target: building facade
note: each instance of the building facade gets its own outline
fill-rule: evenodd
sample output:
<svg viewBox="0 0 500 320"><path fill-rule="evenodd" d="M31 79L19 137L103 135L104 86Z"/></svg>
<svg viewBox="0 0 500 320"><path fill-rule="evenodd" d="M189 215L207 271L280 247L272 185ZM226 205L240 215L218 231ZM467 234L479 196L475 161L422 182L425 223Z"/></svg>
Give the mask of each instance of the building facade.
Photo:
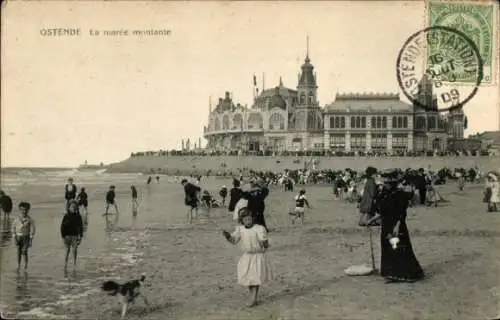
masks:
<svg viewBox="0 0 500 320"><path fill-rule="evenodd" d="M321 107L317 97L318 86L313 64L307 55L299 73L297 88L293 89L284 87L282 81L274 88L265 90L255 97L253 104L250 108L234 102L229 91L220 99L214 109L210 106L208 125L204 127L204 137L208 141L206 149L213 151L263 151L280 152L313 151L348 152L355 151L388 153L410 151L444 151L447 147L447 140L452 134L463 135L463 124L464 116L462 110L457 111L452 115L444 116L435 109L428 110L402 102L398 94L384 93L365 93L337 94L334 102ZM424 77L419 86L418 99L426 105L436 106L436 99L432 93L432 82ZM453 118L453 129L449 127L449 120Z"/></svg>

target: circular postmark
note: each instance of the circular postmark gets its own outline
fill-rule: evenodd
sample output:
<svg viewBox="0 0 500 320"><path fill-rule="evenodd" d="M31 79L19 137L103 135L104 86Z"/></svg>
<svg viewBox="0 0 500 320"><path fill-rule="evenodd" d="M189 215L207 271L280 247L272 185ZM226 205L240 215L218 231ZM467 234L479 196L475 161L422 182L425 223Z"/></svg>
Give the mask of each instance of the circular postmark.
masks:
<svg viewBox="0 0 500 320"><path fill-rule="evenodd" d="M483 77L483 61L476 44L463 33L450 27L440 26L433 26L419 31L410 36L404 44L399 53L396 65L398 83L404 94L413 104L428 110L444 112L460 108L474 97L477 92Z"/></svg>

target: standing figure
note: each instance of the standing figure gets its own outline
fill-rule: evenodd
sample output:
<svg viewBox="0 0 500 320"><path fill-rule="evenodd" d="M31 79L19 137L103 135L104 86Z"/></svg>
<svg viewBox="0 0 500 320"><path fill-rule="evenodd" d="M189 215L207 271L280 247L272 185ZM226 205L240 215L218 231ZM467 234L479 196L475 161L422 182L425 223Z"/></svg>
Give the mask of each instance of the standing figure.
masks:
<svg viewBox="0 0 500 320"><path fill-rule="evenodd" d="M487 200L488 206L488 212L497 212L500 206L500 185L498 179L498 178L495 174L491 173L490 172L487 176L487 191L489 187Z"/></svg>
<svg viewBox="0 0 500 320"><path fill-rule="evenodd" d="M248 209L251 213L253 218L254 223L263 226L266 230L266 232L270 232L269 231L266 224L264 213L265 209L265 200L269 193L267 186L264 181L261 180L257 182L252 182L252 188L248 191L243 193L243 198L248 199Z"/></svg>
<svg viewBox="0 0 500 320"><path fill-rule="evenodd" d="M150 185L152 181L152 177L150 175L147 180L147 185Z"/></svg>
<svg viewBox="0 0 500 320"><path fill-rule="evenodd" d="M191 224L194 217L192 216L197 217L198 213L198 204L199 200L198 197L201 190L201 188L191 183L189 183L187 179L182 179L181 184L183 185L185 194L185 205L188 206L188 215L187 219L189 224Z"/></svg>
<svg viewBox="0 0 500 320"><path fill-rule="evenodd" d="M135 186L131 186L131 193L132 201L131 199L132 214L133 218L136 218L138 213L138 209L139 205L138 200L138 194L137 190Z"/></svg>
<svg viewBox="0 0 500 320"><path fill-rule="evenodd" d="M398 188L399 181L391 177L386 177L383 190L379 197L379 205L382 227L380 240L381 242L381 261L380 274L389 282L414 282L424 278L424 273L413 251L406 222L409 194ZM368 225L373 222L376 216L368 222Z"/></svg>
<svg viewBox="0 0 500 320"><path fill-rule="evenodd" d="M236 206L236 205L242 197L243 196L243 192L240 186L241 186L240 180L234 179L233 180L233 188L231 189L229 194L230 196L228 207L228 212L233 213L233 217L235 216L237 217L238 212L234 213Z"/></svg>
<svg viewBox="0 0 500 320"><path fill-rule="evenodd" d="M230 243L239 245L243 253L238 263L237 268L238 284L248 287L251 296L248 306L251 307L256 305L260 286L265 282L272 279L272 271L267 258L266 252L269 246L267 233L264 227L258 224L254 224L252 216L248 210L245 209L240 211L240 221L241 225L236 227L236 230L231 234L224 230L223 235Z"/></svg>
<svg viewBox="0 0 500 320"><path fill-rule="evenodd" d="M68 178L68 182L65 186L65 191L66 209L67 209L70 201L75 199L77 194L77 188L75 184L73 182L73 178L69 177L71 178Z"/></svg>
<svg viewBox="0 0 500 320"><path fill-rule="evenodd" d="M19 273L22 257L24 257L24 269L27 270L28 262L28 250L32 245L36 229L35 222L29 214L31 206L29 202L21 202L19 205L20 215L15 218L12 224L12 234L14 235L15 243L17 247L18 264L17 270Z"/></svg>
<svg viewBox="0 0 500 320"><path fill-rule="evenodd" d="M359 210L361 214L360 219L358 223L359 226L366 226L368 220L375 216L376 208L377 186L374 177L373 177L377 171L375 167L367 167L365 173L366 177L366 181L364 185L363 191L359 205Z"/></svg>
<svg viewBox="0 0 500 320"><path fill-rule="evenodd" d="M222 200L222 205L224 208L225 204L226 198L228 194L228 191L226 186L224 185L219 192L219 194Z"/></svg>
<svg viewBox="0 0 500 320"><path fill-rule="evenodd" d="M107 193L106 194L105 200L106 202L105 214L104 215L108 216L110 206L113 206L115 210L115 213L118 214L119 212L118 206L117 205L115 201L116 194L115 193L115 186L113 185L111 185Z"/></svg>
<svg viewBox="0 0 500 320"><path fill-rule="evenodd" d="M79 212L81 212L84 223L86 226L88 223L88 195L86 192L85 188L81 188L80 192L77 197L77 201Z"/></svg>
<svg viewBox="0 0 500 320"><path fill-rule="evenodd" d="M78 203L75 201L71 201L67 211L66 212L61 223L60 230L61 236L66 249L64 269L66 272L70 251L73 251L73 257L74 267L76 267L78 247L80 244L83 237L83 223L82 218L78 210Z"/></svg>
<svg viewBox="0 0 500 320"><path fill-rule="evenodd" d="M5 219L9 219L12 211L13 206L12 199L2 190L0 190L0 208L2 211L4 215Z"/></svg>
<svg viewBox="0 0 500 320"><path fill-rule="evenodd" d="M302 224L304 223L305 209L305 207L310 208L310 207L309 203L305 195L306 192L304 188L299 191L299 194L295 196L294 201L295 199L295 208L291 213L290 211L291 220L292 224L294 224L296 219L301 219Z"/></svg>
<svg viewBox="0 0 500 320"><path fill-rule="evenodd" d="M211 194L207 191L209 190L204 190L202 193L201 199L201 203L202 205L206 210L207 215L210 215L211 210L212 206L212 199L213 201Z"/></svg>
<svg viewBox="0 0 500 320"><path fill-rule="evenodd" d="M458 187L460 191L463 191L465 184L466 179L465 179L464 175L460 172L457 172L456 175L458 179Z"/></svg>

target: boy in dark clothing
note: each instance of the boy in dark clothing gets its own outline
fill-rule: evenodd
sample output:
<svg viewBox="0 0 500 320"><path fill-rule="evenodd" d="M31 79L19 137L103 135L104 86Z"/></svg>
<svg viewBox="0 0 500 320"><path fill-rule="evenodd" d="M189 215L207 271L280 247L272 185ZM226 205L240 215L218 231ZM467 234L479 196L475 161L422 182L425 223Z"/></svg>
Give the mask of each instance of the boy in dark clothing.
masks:
<svg viewBox="0 0 500 320"><path fill-rule="evenodd" d="M110 206L114 206L115 210L115 213L118 214L119 212L118 207L115 201L115 186L111 185L106 195L106 207L105 214L103 215L107 215Z"/></svg>
<svg viewBox="0 0 500 320"><path fill-rule="evenodd" d="M188 221L191 225L193 218L193 211L195 215L195 218L198 214L198 195L201 190L201 188L191 183L189 183L187 179L182 179L181 184L183 185L185 194L185 205L189 207L188 212Z"/></svg>
<svg viewBox="0 0 500 320"><path fill-rule="evenodd" d="M4 193L4 191L0 190L0 207L2 211L4 214L5 218L9 219L10 218L10 214L12 211L13 205L12 200L9 196Z"/></svg>
<svg viewBox="0 0 500 320"><path fill-rule="evenodd" d="M71 200L74 200L76 197L77 192L77 188L75 184L73 184L73 178L70 178L69 177L68 182L65 186L65 191L66 209L67 209Z"/></svg>
<svg viewBox="0 0 500 320"><path fill-rule="evenodd" d="M63 218L60 228L61 236L66 247L65 264L64 270L67 270L67 266L69 255L71 250L73 251L74 265L76 267L77 255L77 249L80 243L83 236L83 223L82 218L78 211L78 203L75 201L71 201L67 211Z"/></svg>
<svg viewBox="0 0 500 320"><path fill-rule="evenodd" d="M81 209L82 217L84 221L85 224L87 224L88 212L87 207L88 209L88 196L86 192L85 188L81 188L81 190L77 197L77 201L79 209Z"/></svg>

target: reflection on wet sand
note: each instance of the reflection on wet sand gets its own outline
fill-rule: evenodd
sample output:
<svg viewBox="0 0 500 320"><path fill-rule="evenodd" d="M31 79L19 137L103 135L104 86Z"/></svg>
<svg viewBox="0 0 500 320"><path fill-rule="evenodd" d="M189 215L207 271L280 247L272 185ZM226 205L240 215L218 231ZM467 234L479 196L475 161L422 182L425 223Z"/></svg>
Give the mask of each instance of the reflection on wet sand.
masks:
<svg viewBox="0 0 500 320"><path fill-rule="evenodd" d="M19 300L25 299L29 299L30 298L29 294L28 285L28 272L24 271L26 272L20 272L16 277L16 293L15 298Z"/></svg>
<svg viewBox="0 0 500 320"><path fill-rule="evenodd" d="M12 233L11 228L12 222L12 218L8 218L2 217L4 218L1 218L0 241L0 247L7 246L8 246L10 242L12 239Z"/></svg>

